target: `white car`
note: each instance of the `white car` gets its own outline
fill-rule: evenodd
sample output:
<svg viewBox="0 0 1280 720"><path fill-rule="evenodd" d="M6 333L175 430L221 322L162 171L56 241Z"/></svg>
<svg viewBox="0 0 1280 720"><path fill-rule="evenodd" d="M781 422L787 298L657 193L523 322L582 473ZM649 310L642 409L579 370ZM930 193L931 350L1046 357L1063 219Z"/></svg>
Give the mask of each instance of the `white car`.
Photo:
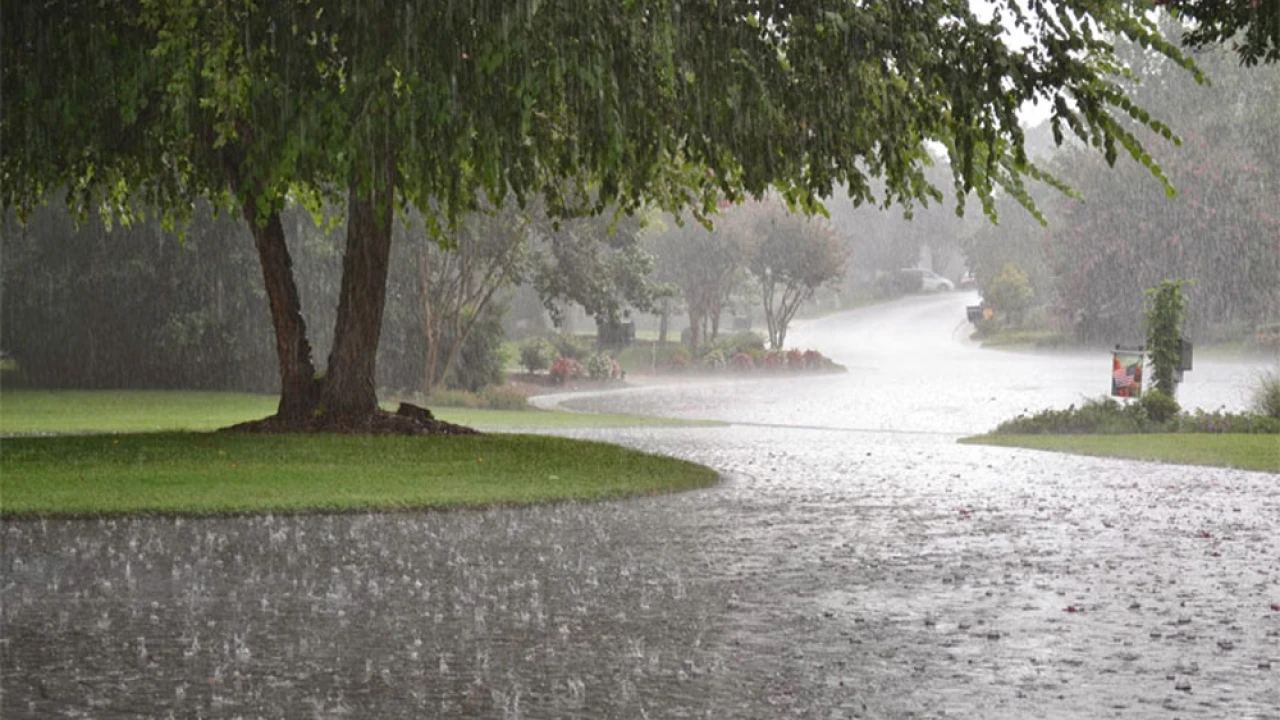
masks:
<svg viewBox="0 0 1280 720"><path fill-rule="evenodd" d="M909 291L923 291L927 292L944 291L951 291L955 289L954 283L948 279L938 275L931 270L919 268L908 268L898 271L904 283L904 287Z"/></svg>

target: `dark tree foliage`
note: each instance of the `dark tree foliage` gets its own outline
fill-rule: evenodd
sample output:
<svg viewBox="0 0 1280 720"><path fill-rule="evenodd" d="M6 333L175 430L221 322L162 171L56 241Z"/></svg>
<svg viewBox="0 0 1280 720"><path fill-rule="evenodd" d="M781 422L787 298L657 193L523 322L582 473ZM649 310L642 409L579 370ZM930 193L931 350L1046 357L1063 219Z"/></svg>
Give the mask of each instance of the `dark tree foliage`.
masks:
<svg viewBox="0 0 1280 720"><path fill-rule="evenodd" d="M1191 27L1184 33L1183 40L1188 46L1196 48L1229 43L1243 65L1252 66L1260 63L1275 63L1280 61L1280 0L1155 0L1155 5L1169 8L1175 16L1192 20Z"/></svg>
<svg viewBox="0 0 1280 720"><path fill-rule="evenodd" d="M225 215L214 217L206 203L200 207L182 244L153 221L108 231L96 217L77 228L65 208L41 208L23 226L11 218L3 224L0 245L3 313L0 319L0 345L16 359L24 381L40 387L232 389L270 393L279 387L272 366L269 323L260 283L251 282L258 265L243 224Z"/></svg>

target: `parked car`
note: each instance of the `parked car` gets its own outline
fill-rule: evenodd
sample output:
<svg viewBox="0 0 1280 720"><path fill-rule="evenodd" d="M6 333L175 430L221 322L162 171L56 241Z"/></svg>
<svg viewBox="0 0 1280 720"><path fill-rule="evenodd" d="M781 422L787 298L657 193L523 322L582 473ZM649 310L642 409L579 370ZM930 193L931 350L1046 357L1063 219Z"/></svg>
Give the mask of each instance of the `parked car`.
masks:
<svg viewBox="0 0 1280 720"><path fill-rule="evenodd" d="M951 291L955 289L954 283L948 279L938 275L931 270L920 268L906 268L899 271L899 279L905 292L920 292Z"/></svg>

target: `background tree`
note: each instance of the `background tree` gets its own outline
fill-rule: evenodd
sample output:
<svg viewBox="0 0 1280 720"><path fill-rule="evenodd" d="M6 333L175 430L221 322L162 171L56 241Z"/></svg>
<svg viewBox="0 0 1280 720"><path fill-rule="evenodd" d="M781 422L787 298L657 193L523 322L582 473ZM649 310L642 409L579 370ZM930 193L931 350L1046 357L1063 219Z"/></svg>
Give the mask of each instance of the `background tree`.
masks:
<svg viewBox="0 0 1280 720"><path fill-rule="evenodd" d="M641 222L638 217L606 213L596 216L556 220L544 207L534 212L535 221L530 227L532 250L532 283L556 324L561 324L568 305L577 304L601 326L616 325L631 308L647 311L651 309L656 290L648 278L654 260L640 245Z"/></svg>
<svg viewBox="0 0 1280 720"><path fill-rule="evenodd" d="M760 202L745 207L730 221L733 231L740 232L745 249L747 267L758 284L767 326L770 346L775 349L783 349L788 327L799 307L824 285L842 277L847 259L845 250L826 221L790 213L774 203Z"/></svg>
<svg viewBox="0 0 1280 720"><path fill-rule="evenodd" d="M1154 0L1156 6L1162 6L1172 11L1175 15L1192 21L1183 36L1183 42L1196 49L1231 42L1241 64L1251 67L1259 62L1274 63L1280 60L1280 3L1263 0L1223 0L1219 2L1205 2L1201 0Z"/></svg>
<svg viewBox="0 0 1280 720"><path fill-rule="evenodd" d="M456 365L478 323L486 321L492 325L494 314L489 311L496 297L523 279L528 271L527 221L512 203L498 208L474 213L464 221L446 246L407 238L401 243L417 250L420 281L423 338L425 342L425 365L421 388L427 398Z"/></svg>
<svg viewBox="0 0 1280 720"><path fill-rule="evenodd" d="M732 291L736 273L743 266L740 239L723 226L711 230L687 216L679 223L668 216L649 234L649 242L657 261L655 276L658 281L667 282L676 288L689 316L689 343L691 351L696 351L703 341L714 340L719 327L719 317Z"/></svg>
<svg viewBox="0 0 1280 720"><path fill-rule="evenodd" d="M1132 165L1111 169L1089 148L1068 142L1045 163L1057 176L1076 190L1075 196L1032 192L1049 224L1043 228L1009 199L1000 199L1000 225L978 228L964 239L965 254L985 292L1003 263L1010 260L1026 271L1037 292L1036 304L1052 304L1056 316L1048 319L1086 343L1138 342L1142 335L1144 290L1168 277L1197 277L1187 317L1187 331L1201 341L1238 339L1256 325L1280 320L1280 217L1272 208L1276 188L1280 185L1280 128L1271 120L1280 101L1280 66L1243 68L1226 49L1207 49L1196 58L1214 85L1201 88L1175 64L1140 47L1121 44L1118 54L1140 82L1130 88L1134 99L1158 114L1178 118L1184 142L1164 160L1163 168L1179 192L1172 199L1150 182L1144 171ZM1166 23L1168 35L1180 35L1182 26Z"/></svg>

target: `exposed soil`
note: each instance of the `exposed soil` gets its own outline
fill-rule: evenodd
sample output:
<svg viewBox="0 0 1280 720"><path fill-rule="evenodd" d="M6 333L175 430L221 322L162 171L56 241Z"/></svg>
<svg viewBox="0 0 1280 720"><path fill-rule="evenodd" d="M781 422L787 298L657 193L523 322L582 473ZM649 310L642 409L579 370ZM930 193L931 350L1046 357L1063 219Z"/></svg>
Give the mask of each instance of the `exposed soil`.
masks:
<svg viewBox="0 0 1280 720"><path fill-rule="evenodd" d="M428 409L402 402L395 413L380 410L370 415L357 418L318 418L301 423L286 421L277 416L241 423L223 429L219 432L259 434L292 433L315 433L393 435L473 435L481 433L472 428L436 419Z"/></svg>

